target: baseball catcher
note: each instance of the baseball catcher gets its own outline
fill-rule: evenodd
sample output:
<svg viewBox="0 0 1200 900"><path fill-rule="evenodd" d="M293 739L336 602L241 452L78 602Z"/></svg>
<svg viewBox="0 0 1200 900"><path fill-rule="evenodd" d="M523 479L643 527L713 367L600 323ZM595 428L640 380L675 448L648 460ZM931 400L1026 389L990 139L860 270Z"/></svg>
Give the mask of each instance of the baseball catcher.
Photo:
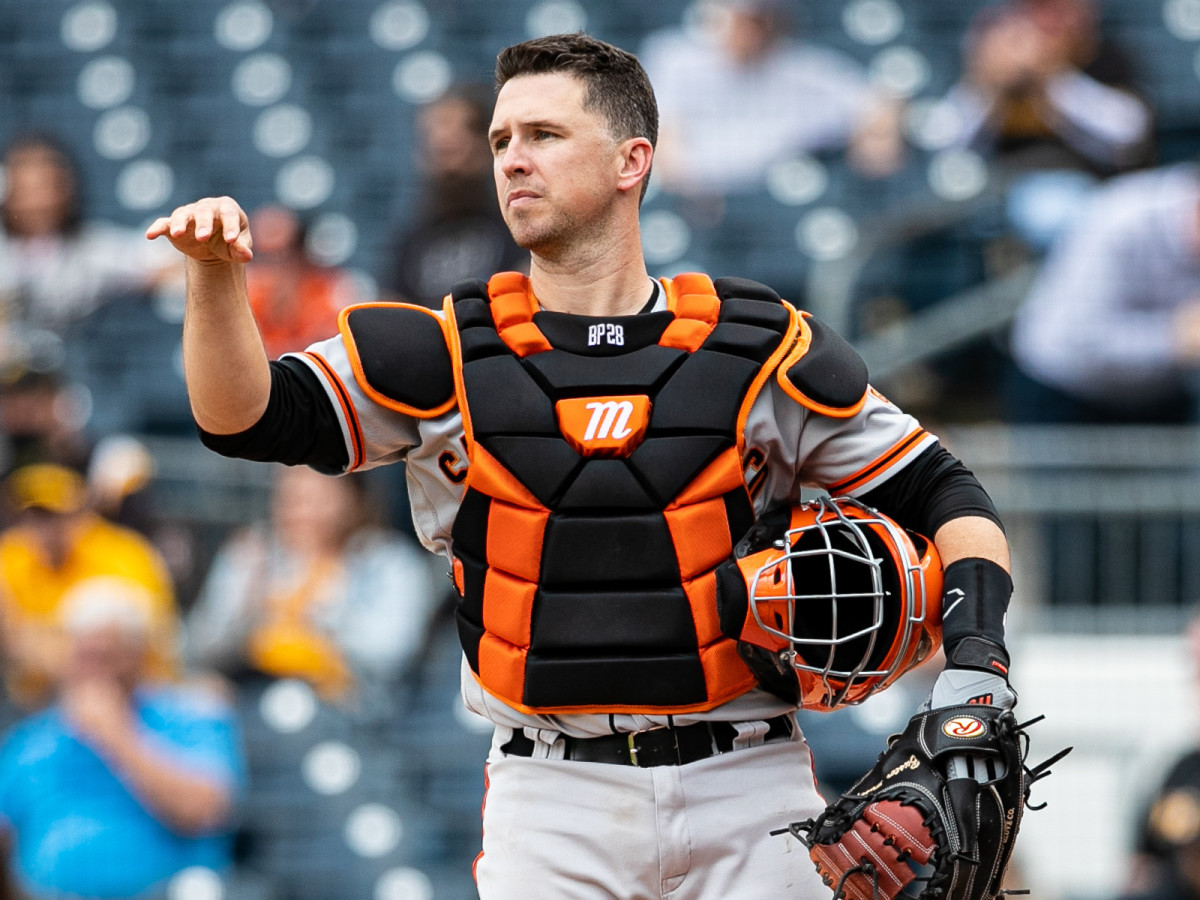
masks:
<svg viewBox="0 0 1200 900"><path fill-rule="evenodd" d="M1034 769L1024 764L1029 741L1011 711L1017 697L1005 678L1009 661L1003 647L973 636L954 643L956 667L942 671L929 697L901 734L893 736L872 769L817 818L794 823L789 830L809 848L811 858L837 900L890 900L900 896L932 900L992 900L998 896L1032 786L1069 748ZM827 711L863 701L930 657L942 641L944 572L931 542L853 500L823 498L765 519L737 549L737 564L749 595L740 648L764 685L773 685L777 693L799 698L804 708ZM966 591L952 587L962 573L951 571L951 603Z"/></svg>

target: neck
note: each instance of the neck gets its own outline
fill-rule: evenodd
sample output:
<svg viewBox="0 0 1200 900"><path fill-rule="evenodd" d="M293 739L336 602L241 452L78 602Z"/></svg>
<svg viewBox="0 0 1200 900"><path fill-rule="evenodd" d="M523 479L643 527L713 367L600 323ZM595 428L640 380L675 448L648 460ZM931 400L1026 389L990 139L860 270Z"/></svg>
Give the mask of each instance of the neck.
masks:
<svg viewBox="0 0 1200 900"><path fill-rule="evenodd" d="M570 252L551 255L532 254L530 276L533 293L544 310L589 316L619 316L636 314L646 304L650 290L648 273L641 250L640 233L635 223L633 228L607 241L582 242Z"/></svg>

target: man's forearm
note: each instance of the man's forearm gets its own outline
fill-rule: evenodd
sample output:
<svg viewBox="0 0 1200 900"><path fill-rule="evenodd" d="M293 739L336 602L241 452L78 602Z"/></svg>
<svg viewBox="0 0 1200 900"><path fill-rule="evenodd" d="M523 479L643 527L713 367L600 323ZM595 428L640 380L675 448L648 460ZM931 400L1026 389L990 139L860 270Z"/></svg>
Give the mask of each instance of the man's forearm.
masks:
<svg viewBox="0 0 1200 900"><path fill-rule="evenodd" d="M187 259L187 302L183 332L183 352L185 376L193 416L200 427L213 434L232 434L246 430L262 416L270 396L270 375L267 357L249 305L245 284L244 264L233 262L203 262Z"/></svg>

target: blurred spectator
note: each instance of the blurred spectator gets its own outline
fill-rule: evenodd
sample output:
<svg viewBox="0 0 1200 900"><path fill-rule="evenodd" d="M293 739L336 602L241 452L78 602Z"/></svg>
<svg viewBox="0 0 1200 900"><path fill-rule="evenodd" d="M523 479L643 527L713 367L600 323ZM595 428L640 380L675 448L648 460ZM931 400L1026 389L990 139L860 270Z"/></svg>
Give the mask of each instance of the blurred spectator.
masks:
<svg viewBox="0 0 1200 900"><path fill-rule="evenodd" d="M155 462L146 445L132 435L114 434L103 437L92 450L86 473L87 485L93 509L108 520L151 536L154 529L154 514L150 507L147 491L155 475Z"/></svg>
<svg viewBox="0 0 1200 900"><path fill-rule="evenodd" d="M293 211L281 206L266 206L255 211L250 217L255 238L254 259L246 274L249 300L269 357L273 359L286 352L301 350L317 340L326 338L337 331L337 317L342 309L362 300L351 276L338 268L318 265L307 252L305 227Z"/></svg>
<svg viewBox="0 0 1200 900"><path fill-rule="evenodd" d="M29 463L44 461L52 461L75 467L83 466L89 455L88 440L84 431L84 413L78 402L78 396L59 369L51 365L31 367L10 358L7 366L0 362L0 473L6 473Z"/></svg>
<svg viewBox="0 0 1200 900"><path fill-rule="evenodd" d="M1200 746L1195 746L1176 757L1137 822L1136 839L1129 879L1118 900L1200 900ZM1200 689L1200 606L1193 609L1185 632L1186 642L1191 658L1195 687Z"/></svg>
<svg viewBox="0 0 1200 900"><path fill-rule="evenodd" d="M327 700L348 703L370 700L403 673L421 649L430 620L446 593L434 582L431 558L411 540L373 523L366 482L361 476L328 477L305 467L280 467L273 492L270 521L249 528L232 538L217 555L188 622L189 655L198 664L211 667L235 678L257 674L306 679Z"/></svg>
<svg viewBox="0 0 1200 900"><path fill-rule="evenodd" d="M66 660L54 705L17 723L0 751L0 820L13 837L13 868L19 884L30 898L137 898L157 894L172 875L192 865L224 870L231 862L231 818L243 774L232 711L213 695L195 688L150 686L142 678L156 628L157 602L141 585L117 577L81 581L64 598L57 618L67 636Z"/></svg>
<svg viewBox="0 0 1200 900"><path fill-rule="evenodd" d="M138 583L153 598L149 678L165 679L177 673L177 628L174 595L166 568L156 549L140 534L108 522L90 508L84 477L63 466L41 462L17 469L5 482L8 498L16 517L15 524L0 533L0 614L4 656L4 679L11 699L28 708L47 702L65 657L65 638L59 627L59 610L68 591L81 582L99 576L116 576Z"/></svg>
<svg viewBox="0 0 1200 900"><path fill-rule="evenodd" d="M129 434L109 434L100 439L93 448L86 469L87 486L92 508L108 521L140 533L151 541L167 567L169 578L181 603L194 596L199 586L196 580L204 573L199 570L198 559L201 555L198 530L195 523L172 516L170 510L163 508L155 488L156 462L149 449L141 440Z"/></svg>
<svg viewBox="0 0 1200 900"><path fill-rule="evenodd" d="M959 127L956 143L983 151L1011 173L1029 173L1015 181L1008 200L1008 216L1022 238L1035 250L1045 250L1096 179L1149 164L1154 158L1154 116L1138 93L1134 67L1120 47L1102 31L1094 0L1010 0L983 8L974 21L965 40L963 77L947 96L944 110Z"/></svg>
<svg viewBox="0 0 1200 900"><path fill-rule="evenodd" d="M1019 161L1027 168L1078 168L1104 176L1149 162L1152 148L1153 116L1137 92L1133 66L1120 48L1100 31L1099 15L1091 0L1012 0L1004 5L986 7L976 19L967 35L963 78L947 97L962 116L961 141L986 147L1002 160Z"/></svg>
<svg viewBox="0 0 1200 900"><path fill-rule="evenodd" d="M33 134L17 138L8 148L3 159L5 193L0 208L0 306L6 324L16 323L61 334L69 324L86 316L108 298L120 293L142 292L183 275L178 261L143 239L139 231L85 219L81 205L79 171L66 149L49 135Z"/></svg>
<svg viewBox="0 0 1200 900"><path fill-rule="evenodd" d="M1052 251L1016 318L1010 344L1016 367L1008 398L1009 417L1016 421L1119 422L1182 422L1195 420L1195 379L1200 360L1200 167L1179 165L1123 176L1100 188L1073 227Z"/></svg>
<svg viewBox="0 0 1200 900"><path fill-rule="evenodd" d="M395 236L384 257L387 262L380 280L380 290L393 298L439 309L447 286L469 278L485 278L496 271L528 269L528 255L515 245L499 211L492 174L492 159L485 135L491 118L492 94L487 86L462 84L421 108L417 117L418 145L415 158L421 177L421 206L415 222Z"/></svg>
<svg viewBox="0 0 1200 900"><path fill-rule="evenodd" d="M870 87L865 71L852 59L832 49L794 39L790 36L786 4L780 0L711 0L703 26L696 36L677 29L650 35L640 54L655 89L662 119L653 175L670 192L691 195L715 195L759 189L771 164L801 153L837 152L848 148L850 161L869 174L888 174L900 164L901 149L897 110Z"/></svg>
<svg viewBox="0 0 1200 900"><path fill-rule="evenodd" d="M1141 830L1138 865L1132 889L1119 900L1200 900L1200 750L1192 750L1180 757L1167 774L1143 821Z"/></svg>

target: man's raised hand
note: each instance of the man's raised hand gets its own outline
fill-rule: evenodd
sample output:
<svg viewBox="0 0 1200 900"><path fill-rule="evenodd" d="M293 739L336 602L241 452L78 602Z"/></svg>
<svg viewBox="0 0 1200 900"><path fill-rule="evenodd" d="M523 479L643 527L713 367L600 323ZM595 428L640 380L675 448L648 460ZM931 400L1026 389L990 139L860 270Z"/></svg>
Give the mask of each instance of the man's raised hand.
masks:
<svg viewBox="0 0 1200 900"><path fill-rule="evenodd" d="M157 218L147 229L146 238L153 239L164 236L183 254L202 263L218 263L222 262L245 263L252 259L252 243L247 215L232 197L205 198L176 208L170 216Z"/></svg>

